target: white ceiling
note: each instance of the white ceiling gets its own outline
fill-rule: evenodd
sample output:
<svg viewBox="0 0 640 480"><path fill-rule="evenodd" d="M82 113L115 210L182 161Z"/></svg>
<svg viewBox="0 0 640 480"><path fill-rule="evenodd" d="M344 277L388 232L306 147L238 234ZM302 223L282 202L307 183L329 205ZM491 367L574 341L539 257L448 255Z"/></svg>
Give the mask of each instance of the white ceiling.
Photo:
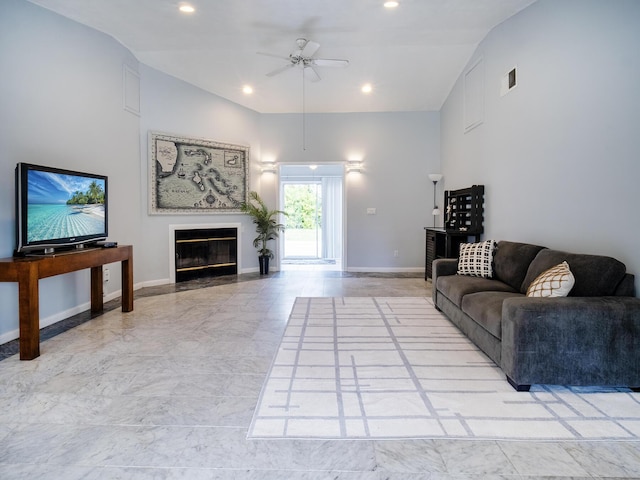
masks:
<svg viewBox="0 0 640 480"><path fill-rule="evenodd" d="M304 83L304 111L312 112L438 111L465 65L479 43L492 28L529 5L536 0L400 0L400 6L391 11L382 6L383 0L190 0L197 12L187 15L178 12L179 0L29 0L34 3L113 36L136 55L140 62L261 113L300 113L303 108L303 90L302 69L293 68L270 78L264 74L286 64L285 60L256 54L260 50L285 57L295 49L295 39L303 37L321 44L315 57L349 59L348 68L318 68L322 81ZM374 91L368 95L360 93L360 87L367 82L373 85ZM247 83L255 89L251 96L243 95L242 88Z"/></svg>

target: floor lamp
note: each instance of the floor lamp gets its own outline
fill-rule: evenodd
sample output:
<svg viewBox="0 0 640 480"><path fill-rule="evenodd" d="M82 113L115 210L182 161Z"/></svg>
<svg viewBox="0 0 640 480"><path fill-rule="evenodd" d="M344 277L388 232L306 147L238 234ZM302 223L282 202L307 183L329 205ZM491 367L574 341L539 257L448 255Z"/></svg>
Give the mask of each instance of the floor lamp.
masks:
<svg viewBox="0 0 640 480"><path fill-rule="evenodd" d="M434 207L432 213L434 220L434 229L436 226L436 217L440 215L441 213L437 205L436 200L436 191L437 183L443 178L443 174L429 174L428 177L432 181L434 186L434 190L433 194L434 196L433 203Z"/></svg>

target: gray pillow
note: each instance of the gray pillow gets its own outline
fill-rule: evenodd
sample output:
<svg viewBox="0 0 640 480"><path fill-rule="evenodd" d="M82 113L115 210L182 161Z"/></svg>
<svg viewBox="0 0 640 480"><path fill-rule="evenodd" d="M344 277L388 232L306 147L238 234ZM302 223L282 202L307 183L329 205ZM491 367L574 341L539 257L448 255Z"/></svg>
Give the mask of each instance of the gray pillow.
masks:
<svg viewBox="0 0 640 480"><path fill-rule="evenodd" d="M499 241L494 256L494 277L519 291L526 275L530 264L540 250L546 247L529 244L506 241ZM525 293L525 290L520 293Z"/></svg>

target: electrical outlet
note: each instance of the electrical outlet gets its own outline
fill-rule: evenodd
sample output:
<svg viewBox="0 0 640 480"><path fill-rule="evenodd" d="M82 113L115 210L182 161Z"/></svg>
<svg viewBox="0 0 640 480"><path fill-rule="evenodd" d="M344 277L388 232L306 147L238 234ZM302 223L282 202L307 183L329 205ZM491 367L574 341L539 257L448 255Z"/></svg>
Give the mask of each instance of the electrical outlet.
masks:
<svg viewBox="0 0 640 480"><path fill-rule="evenodd" d="M399 256L399 252L398 250L394 250L394 257L398 257Z"/></svg>
<svg viewBox="0 0 640 480"><path fill-rule="evenodd" d="M106 267L103 271L103 282L109 282L110 278L110 270L107 268Z"/></svg>

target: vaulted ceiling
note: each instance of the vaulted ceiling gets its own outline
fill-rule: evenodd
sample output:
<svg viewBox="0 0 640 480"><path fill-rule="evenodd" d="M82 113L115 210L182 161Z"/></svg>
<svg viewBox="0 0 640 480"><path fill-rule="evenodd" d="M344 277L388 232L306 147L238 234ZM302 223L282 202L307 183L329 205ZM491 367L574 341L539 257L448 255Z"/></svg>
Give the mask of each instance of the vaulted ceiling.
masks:
<svg viewBox="0 0 640 480"><path fill-rule="evenodd" d="M537 0L401 0L395 9L384 8L382 0L195 0L181 2L177 0L29 0L34 3L112 36L133 52L142 63L244 106L262 113L339 112L421 111L439 110L465 65L480 42L492 28ZM320 44L315 57L349 59L349 66L345 68L317 67L321 81L304 80L303 69L295 66L271 77L265 74L286 65L289 54L296 50L296 38L304 38ZM186 2L196 8L192 14L181 13L177 7ZM360 88L368 82L373 92L364 95ZM242 93L245 85L253 87L253 94ZM276 56L260 55L256 52L272 53Z"/></svg>

